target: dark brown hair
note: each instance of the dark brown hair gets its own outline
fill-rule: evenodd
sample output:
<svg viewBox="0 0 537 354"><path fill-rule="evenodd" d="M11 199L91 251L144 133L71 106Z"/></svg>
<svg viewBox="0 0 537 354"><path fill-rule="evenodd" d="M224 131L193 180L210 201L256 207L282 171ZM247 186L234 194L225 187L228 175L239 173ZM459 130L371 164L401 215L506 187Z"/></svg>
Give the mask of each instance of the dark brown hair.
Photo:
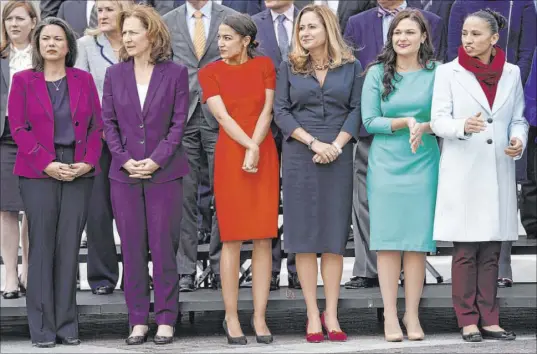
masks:
<svg viewBox="0 0 537 354"><path fill-rule="evenodd" d="M1 31L0 52L0 58L7 58L9 55L11 41L7 32L5 24L5 20L15 9L19 7L23 7L27 12L29 16L32 20L35 19L36 23L39 22L37 12L34 6L30 1L20 0L11 0L4 5L2 12L2 27ZM32 32L30 32L30 40L32 37Z"/></svg>
<svg viewBox="0 0 537 354"><path fill-rule="evenodd" d="M253 21L249 15L239 13L239 14L227 15L221 23L228 26L232 29L241 37L250 37L250 42L246 49L247 49L247 54L249 58L253 58L261 54L256 50L259 44L256 40L256 36L258 31L256 25Z"/></svg>
<svg viewBox="0 0 537 354"><path fill-rule="evenodd" d="M476 17L481 19L487 22L493 35L497 33L508 25L507 20L503 15L487 7L486 9L475 12L467 16L465 20L470 17Z"/></svg>
<svg viewBox="0 0 537 354"><path fill-rule="evenodd" d="M32 66L35 71L43 71L44 67L45 61L40 51L40 35L45 26L54 25L61 27L65 34L68 47L68 51L65 60L65 67L74 67L77 57L78 49L76 40L77 36L76 35L67 22L59 18L53 17L48 17L37 24L33 35L32 42L33 47L32 50Z"/></svg>
<svg viewBox="0 0 537 354"><path fill-rule="evenodd" d="M383 82L384 90L382 94L382 99L387 101L387 97L395 90L395 83L401 80L402 76L396 73L396 67L397 55L394 48L392 40L394 32L400 22L405 19L409 19L417 23L420 31L426 35L424 43L420 46L418 54L418 61L421 66L427 70L433 70L435 66L434 59L434 48L432 42L430 27L427 21L419 10L411 9L406 9L399 12L391 23L388 31L386 44L383 49L374 62L370 63L364 73L364 76L370 68L375 65L380 64L384 64L384 71Z"/></svg>
<svg viewBox="0 0 537 354"><path fill-rule="evenodd" d="M132 17L138 18L141 22L143 26L147 31L147 37L151 45L150 63L153 64L159 63L170 59L172 55L171 42L171 36L168 28L157 11L147 5L139 4L121 12L118 18L118 24L121 31L123 30L123 26L126 19ZM123 44L119 52L120 61L128 61L130 58Z"/></svg>

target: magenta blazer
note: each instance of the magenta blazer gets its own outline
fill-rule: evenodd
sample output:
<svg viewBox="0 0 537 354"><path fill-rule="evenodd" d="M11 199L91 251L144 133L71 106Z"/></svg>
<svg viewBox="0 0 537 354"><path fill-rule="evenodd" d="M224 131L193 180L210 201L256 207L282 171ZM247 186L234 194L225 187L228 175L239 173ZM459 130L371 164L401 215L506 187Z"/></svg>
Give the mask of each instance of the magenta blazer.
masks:
<svg viewBox="0 0 537 354"><path fill-rule="evenodd" d="M156 64L151 77L146 98L142 109L138 94L135 77L133 59L110 66L107 70L104 83L102 105L105 130L105 138L112 155L112 161L109 175L110 179L124 183L140 183L140 179L130 178L128 172L122 167L129 159L140 160L150 158L160 166L149 181L156 183L165 183L185 176L189 172L188 161L181 144L188 112L189 96L188 70L185 66L169 61Z"/></svg>
<svg viewBox="0 0 537 354"><path fill-rule="evenodd" d="M39 72L29 69L18 73L14 75L8 101L9 113L9 122L13 138L18 147L14 170L15 175L31 178L49 178L43 171L47 166L56 159L54 140L54 121L53 110L43 72ZM75 68L66 68L66 75L70 100L70 106L76 142L74 158L76 162L86 162L94 167L93 173L99 173L99 162L102 146L102 134L103 126L98 93L91 74Z"/></svg>

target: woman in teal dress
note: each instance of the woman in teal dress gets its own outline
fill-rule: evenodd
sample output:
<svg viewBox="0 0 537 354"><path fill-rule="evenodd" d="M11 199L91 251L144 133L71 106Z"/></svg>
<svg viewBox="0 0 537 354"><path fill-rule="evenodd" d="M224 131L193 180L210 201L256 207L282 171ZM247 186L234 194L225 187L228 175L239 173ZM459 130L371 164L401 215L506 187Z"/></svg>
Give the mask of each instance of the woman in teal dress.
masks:
<svg viewBox="0 0 537 354"><path fill-rule="evenodd" d="M428 24L419 10L405 10L398 13L389 27L387 42L382 52L368 69L362 92L362 111L363 123L367 131L375 136L369 153L367 183L370 214L370 249L378 252L377 266L384 307L384 328L386 341L402 341L403 335L397 315L397 302L398 282L402 262L405 275L405 313L403 320L409 340L421 340L425 337L419 321L418 311L425 274L426 252L434 252L433 228L439 161L439 146L429 127L435 70L437 65L433 60L433 51Z"/></svg>

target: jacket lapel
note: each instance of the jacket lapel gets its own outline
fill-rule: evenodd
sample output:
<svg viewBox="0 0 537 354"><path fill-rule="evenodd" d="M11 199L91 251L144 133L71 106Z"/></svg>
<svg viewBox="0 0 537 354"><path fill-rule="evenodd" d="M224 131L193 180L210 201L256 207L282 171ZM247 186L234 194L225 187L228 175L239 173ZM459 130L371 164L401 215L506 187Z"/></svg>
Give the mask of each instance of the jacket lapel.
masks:
<svg viewBox="0 0 537 354"><path fill-rule="evenodd" d="M48 92L43 72L34 72L33 78L30 82L30 86L34 92L36 96L38 101L47 114L50 119L54 121L53 110L51 101Z"/></svg>
<svg viewBox="0 0 537 354"><path fill-rule="evenodd" d="M281 61L281 53L277 41L271 14L269 9L264 13L262 19L259 33L265 36L266 42L261 45L262 49L266 51L273 51ZM269 53L264 53L267 55Z"/></svg>
<svg viewBox="0 0 537 354"><path fill-rule="evenodd" d="M380 53L382 50L384 46L383 36L382 19L377 16L377 12L373 11L372 13L371 11L373 30L373 39L375 42L376 47L375 49L375 53Z"/></svg>
<svg viewBox="0 0 537 354"><path fill-rule="evenodd" d="M499 82L498 83L497 92L494 101L492 109L492 114L496 113L503 105L507 100L511 93L515 92L515 88L512 87L516 81L513 76L511 68L504 64L504 68Z"/></svg>
<svg viewBox="0 0 537 354"><path fill-rule="evenodd" d="M124 67L124 77L123 77L127 91L129 97L136 113L139 119L143 121L140 102L138 94L137 87L134 70L134 61L132 58Z"/></svg>
<svg viewBox="0 0 537 354"><path fill-rule="evenodd" d="M112 65L116 64L118 61L114 53L109 41L104 34L102 34L95 38L95 43L99 46L101 55L106 61Z"/></svg>
<svg viewBox="0 0 537 354"><path fill-rule="evenodd" d="M66 68L66 75L68 87L68 92L70 100L70 107L72 119L74 121L76 120L74 119L78 105L80 97L81 91L81 84L77 74L74 70L70 68Z"/></svg>
<svg viewBox="0 0 537 354"><path fill-rule="evenodd" d="M461 85L483 108L490 115L492 112L486 96L474 75L465 69L457 63L455 66L455 78Z"/></svg>
<svg viewBox="0 0 537 354"><path fill-rule="evenodd" d="M184 6L182 10L178 12L178 22L180 29L179 33L180 32L183 36L191 51L194 55L196 58L196 54L192 39L191 39L186 16L186 6Z"/></svg>
<svg viewBox="0 0 537 354"><path fill-rule="evenodd" d="M2 77L6 87L6 91L9 86L10 80L9 63L9 59L5 58L1 58L0 60L0 64L2 75Z"/></svg>
<svg viewBox="0 0 537 354"><path fill-rule="evenodd" d="M218 31L218 27L222 21L222 16L223 10L219 8L217 8L217 4L213 4L211 18L209 33L206 42L205 50L204 53L201 58L206 54Z"/></svg>
<svg viewBox="0 0 537 354"><path fill-rule="evenodd" d="M161 82L164 76L163 72L166 65L165 63L158 63L154 68L151 77L146 98L144 103L142 115L144 119L145 118L149 110L152 101L156 95L159 90Z"/></svg>

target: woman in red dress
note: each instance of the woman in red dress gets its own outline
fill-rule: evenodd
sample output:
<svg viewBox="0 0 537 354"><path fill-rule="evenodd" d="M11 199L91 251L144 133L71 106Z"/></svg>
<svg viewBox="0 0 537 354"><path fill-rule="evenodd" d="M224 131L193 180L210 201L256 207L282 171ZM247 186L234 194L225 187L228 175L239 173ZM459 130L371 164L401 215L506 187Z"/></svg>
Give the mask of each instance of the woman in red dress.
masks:
<svg viewBox="0 0 537 354"><path fill-rule="evenodd" d="M254 313L251 323L259 343L272 343L272 337L265 321L265 315L271 279L272 239L278 236L279 164L275 143L270 130L275 83L275 70L269 57L257 56L255 38L257 31L255 24L248 16L240 14L226 17L219 28L218 43L222 60L208 65L199 72L199 79L203 92L203 99L208 105L221 127L215 150L214 189L216 207L223 246L221 258L221 277L226 316L223 324L229 344L247 344L239 322L237 308L241 243L247 240L253 240L254 248L252 257Z"/></svg>

